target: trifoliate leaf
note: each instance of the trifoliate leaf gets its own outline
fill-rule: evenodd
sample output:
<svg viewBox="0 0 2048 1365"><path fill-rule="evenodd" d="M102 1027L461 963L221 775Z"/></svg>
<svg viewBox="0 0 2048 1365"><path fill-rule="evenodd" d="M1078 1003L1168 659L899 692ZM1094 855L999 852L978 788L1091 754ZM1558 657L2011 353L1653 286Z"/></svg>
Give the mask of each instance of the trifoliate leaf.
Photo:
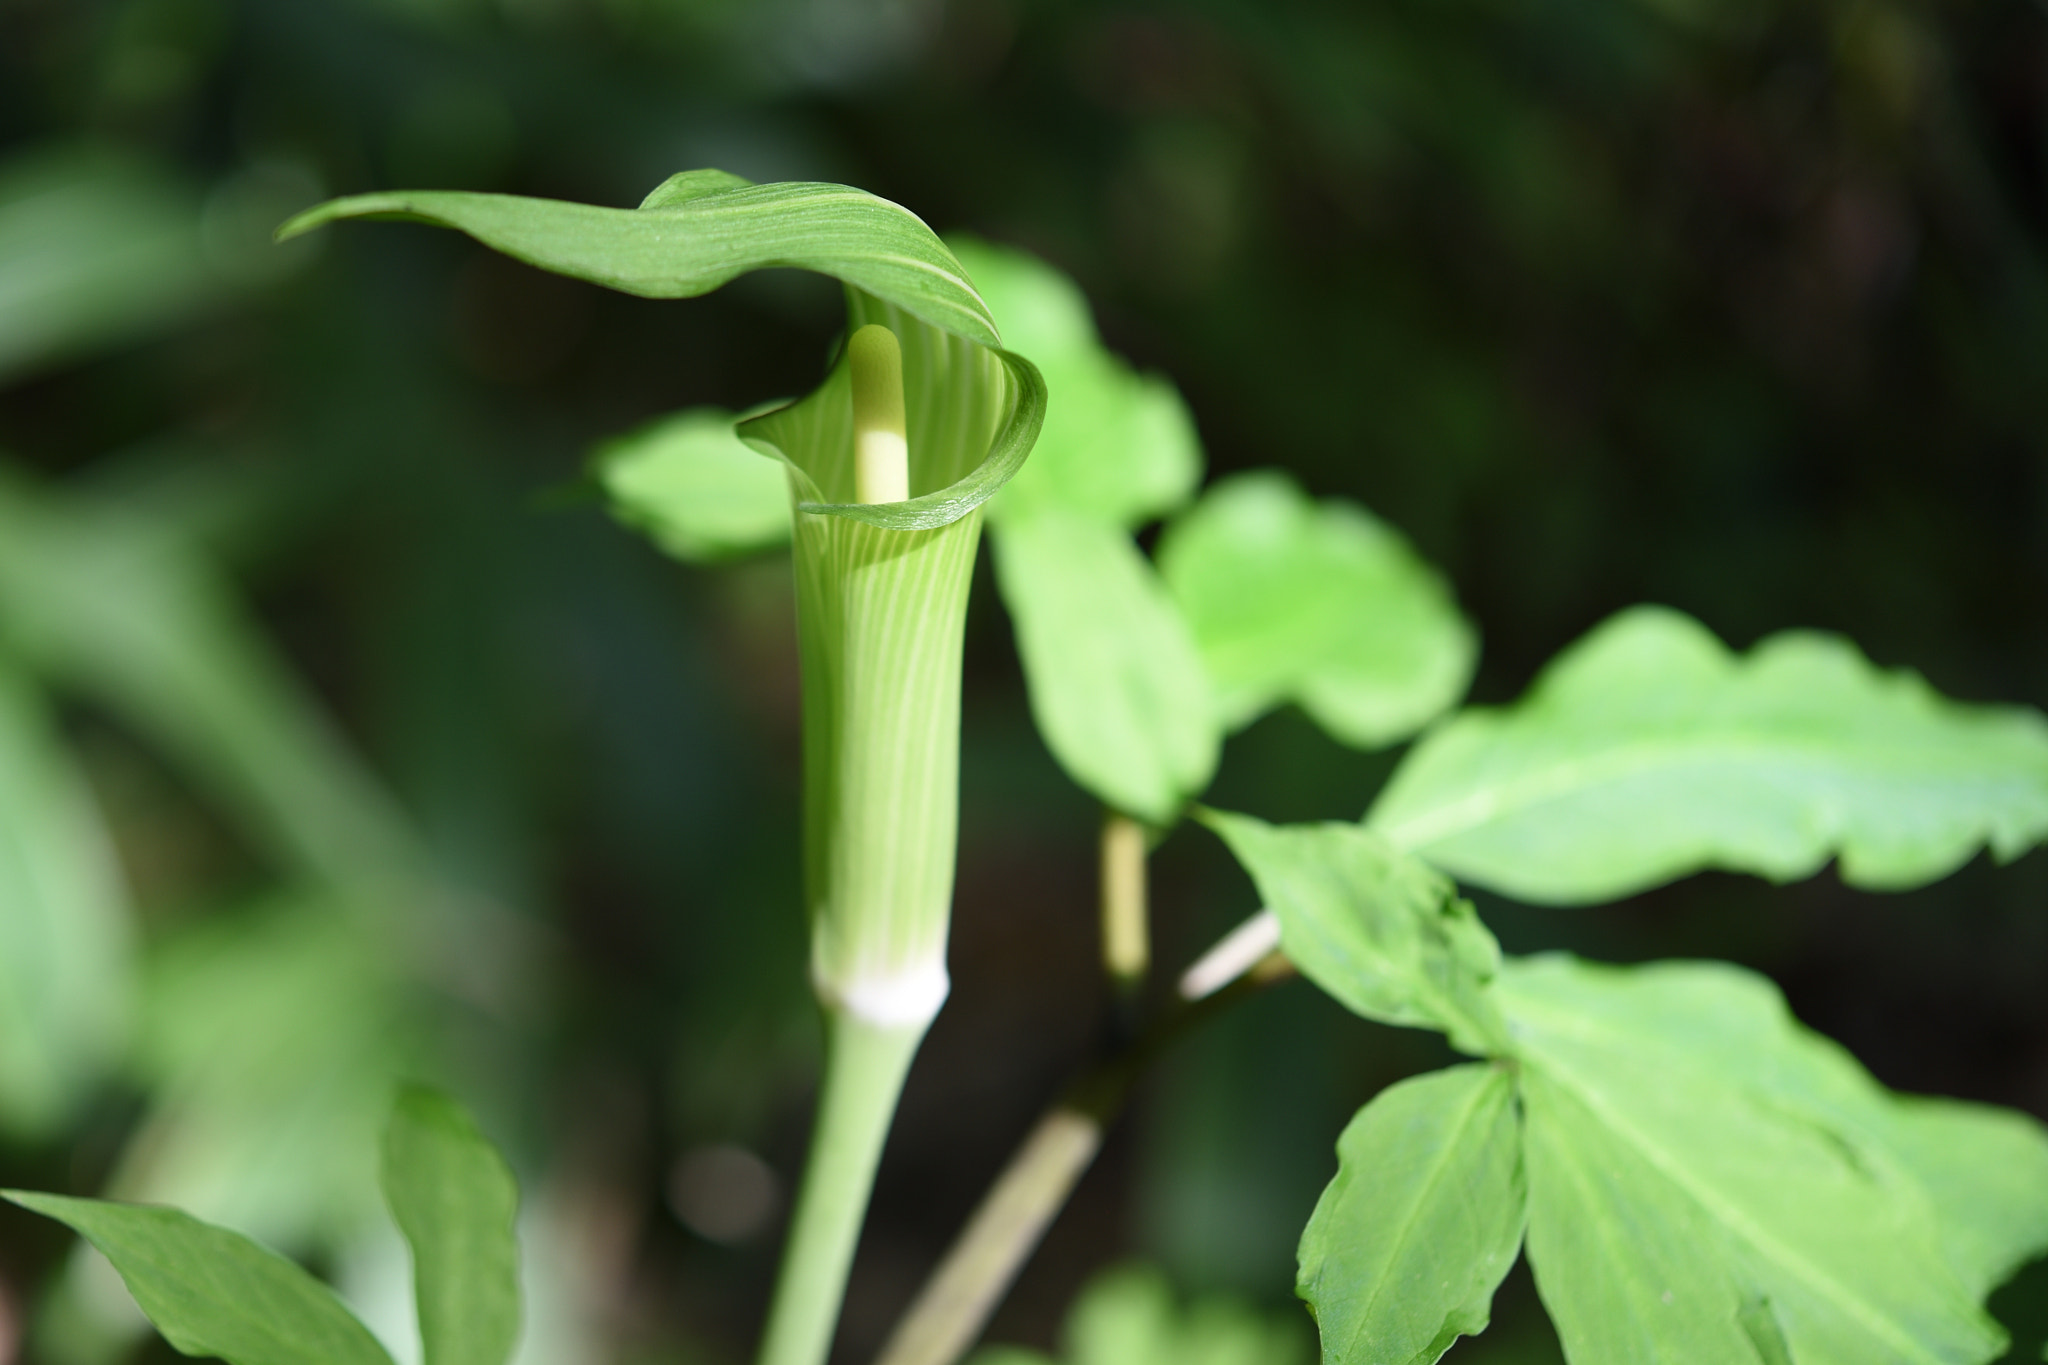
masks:
<svg viewBox="0 0 2048 1365"><path fill-rule="evenodd" d="M1220 742L1205 678L1184 624L1152 568L1124 530L1088 517L1048 508L1034 515L1006 517L995 535L998 582L1015 623L1034 719L1050 750L1072 778L1110 807L1155 825L1170 825L1185 801L1205 787L1217 764Z"/></svg>
<svg viewBox="0 0 2048 1365"><path fill-rule="evenodd" d="M1515 1079L1507 1067L1480 1064L1455 1067L1398 1083L1379 1094L1355 1116L1338 1141L1339 1170L1317 1204L1300 1242L1298 1289L1317 1319L1325 1365L1433 1365L1460 1335L1475 1335L1488 1325L1492 1295L1516 1259L1523 1231L1525 1205Z"/></svg>
<svg viewBox="0 0 2048 1365"><path fill-rule="evenodd" d="M1301 972L1355 1013L1383 1022L1443 1030L1462 1051L1495 1056L1507 1047L1498 1012L1487 989L1500 963L1498 945L1467 902L1458 899L1449 880L1362 826L1338 823L1272 826L1247 816L1205 810L1199 818L1224 839L1280 922L1282 947Z"/></svg>
<svg viewBox="0 0 2048 1365"><path fill-rule="evenodd" d="M1982 1269L2048 1243L2048 1186L2012 1190L2017 1207L1987 1217L1980 1201L1954 1198L1958 1181L1916 1147L1926 1112L1886 1094L1841 1050L1798 1027L1767 981L1722 964L1663 964L1633 969L1602 968L1556 956L1508 962L1496 987L1522 1072L1529 1207L1528 1247L1539 1289L1575 1365L1785 1359L1805 1365L1849 1365L1876 1360L1973 1365L2001 1350L2004 1336L1978 1305L1981 1288L1958 1277L1959 1263ZM2014 1138L1950 1110L1947 1132L1980 1153ZM1979 1230L1964 1238L1943 1234L1943 1222L1960 1219ZM2039 1170L2038 1151L2018 1175Z"/></svg>
<svg viewBox="0 0 2048 1365"><path fill-rule="evenodd" d="M1296 701L1328 732L1347 744L1370 748L1406 738L1458 700L1470 679L1476 643L1442 578L1416 555L1404 538L1358 506L1335 498L1313 503L1284 473L1263 470L1219 481L1161 537L1160 568L1189 622L1216 690L1219 716L1229 729L1241 728L1278 703Z"/></svg>
<svg viewBox="0 0 2048 1365"><path fill-rule="evenodd" d="M1879 889L1907 888L1945 876L1986 845L2000 860L2015 857L2048 835L2048 721L2023 708L1964 705L1943 699L1913 673L1881 671L1840 638L1804 632L1780 634L1737 657L1695 621L1669 609L1637 608L1611 619L1554 661L1519 704L1463 712L1425 739L1405 760L1367 817L1373 828L1459 877L1531 902L1579 904L1613 899L1709 867L1754 873L1781 881L1810 875L1835 856L1845 883Z"/></svg>
<svg viewBox="0 0 2048 1365"><path fill-rule="evenodd" d="M75 1228L112 1262L145 1314L171 1344L184 1355L219 1358L231 1365L392 1365L389 1354L329 1290L298 1266L236 1232L207 1224L176 1210L7 1190L4 1198Z"/></svg>
<svg viewBox="0 0 2048 1365"><path fill-rule="evenodd" d="M721 408L691 408L663 417L600 445L593 455L593 470L608 496L614 516L649 535L666 552L688 562L715 561L786 543L791 535L789 481L781 463L757 452L736 436L734 415Z"/></svg>

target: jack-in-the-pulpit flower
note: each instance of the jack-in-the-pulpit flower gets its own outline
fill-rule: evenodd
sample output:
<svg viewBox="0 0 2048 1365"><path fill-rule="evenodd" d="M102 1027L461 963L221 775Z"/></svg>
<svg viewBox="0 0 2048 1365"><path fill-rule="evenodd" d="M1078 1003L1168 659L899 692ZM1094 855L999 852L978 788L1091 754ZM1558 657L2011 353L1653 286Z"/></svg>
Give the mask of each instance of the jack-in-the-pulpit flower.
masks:
<svg viewBox="0 0 2048 1365"><path fill-rule="evenodd" d="M694 297L754 268L795 267L835 276L846 286L850 337L823 385L806 397L742 423L739 434L758 451L785 461L792 500L804 723L804 851L813 980L827 1019L827 1057L816 1130L761 1356L763 1365L818 1365L826 1356L883 1140L911 1057L947 992L945 953L955 863L961 642L982 506L1020 467L1042 422L1047 392L1034 366L1002 348L992 317L950 251L910 212L859 190L827 184L755 185L720 171L673 176L634 211L466 192L393 192L337 200L301 214L279 231L285 237L343 217L397 218L452 227L530 264L647 297Z"/></svg>

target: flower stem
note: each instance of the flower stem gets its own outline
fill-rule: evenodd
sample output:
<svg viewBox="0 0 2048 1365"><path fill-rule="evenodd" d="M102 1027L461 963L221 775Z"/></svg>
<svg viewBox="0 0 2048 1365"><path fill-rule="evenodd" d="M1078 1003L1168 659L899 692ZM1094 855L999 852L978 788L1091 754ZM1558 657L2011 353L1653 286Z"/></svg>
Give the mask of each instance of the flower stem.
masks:
<svg viewBox="0 0 2048 1365"><path fill-rule="evenodd" d="M843 1007L826 1006L825 1076L808 1160L757 1365L822 1365L829 1354L848 1276L884 1142L908 1068L927 1027L926 1023L874 1023Z"/></svg>

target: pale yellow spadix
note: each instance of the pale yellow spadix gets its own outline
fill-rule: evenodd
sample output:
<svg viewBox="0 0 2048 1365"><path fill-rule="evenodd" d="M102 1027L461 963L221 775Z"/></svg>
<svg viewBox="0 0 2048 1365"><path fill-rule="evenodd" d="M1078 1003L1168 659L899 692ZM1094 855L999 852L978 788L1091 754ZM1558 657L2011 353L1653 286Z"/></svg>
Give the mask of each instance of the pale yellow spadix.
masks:
<svg viewBox="0 0 2048 1365"><path fill-rule="evenodd" d="M887 326L871 323L856 330L847 342L855 445L856 501L869 504L906 501L909 497L908 448L901 352L897 337Z"/></svg>

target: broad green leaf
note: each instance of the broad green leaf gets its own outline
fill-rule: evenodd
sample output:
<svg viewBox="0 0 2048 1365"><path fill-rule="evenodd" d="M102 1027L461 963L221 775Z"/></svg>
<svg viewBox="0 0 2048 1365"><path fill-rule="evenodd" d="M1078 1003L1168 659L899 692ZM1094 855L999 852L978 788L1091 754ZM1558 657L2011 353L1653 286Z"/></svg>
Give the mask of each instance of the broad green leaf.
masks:
<svg viewBox="0 0 2048 1365"><path fill-rule="evenodd" d="M781 464L754 451L735 434L733 414L718 408L692 408L658 419L598 447L593 456L594 471L609 498L614 516L649 535L667 553L691 563L723 559L788 542L791 533L789 481Z"/></svg>
<svg viewBox="0 0 2048 1365"><path fill-rule="evenodd" d="M391 1365L390 1357L370 1333L327 1288L296 1265L246 1237L174 1210L19 1191L4 1191L8 1200L73 1227L112 1262L145 1314L174 1347L187 1356L216 1357L233 1365Z"/></svg>
<svg viewBox="0 0 2048 1365"><path fill-rule="evenodd" d="M1204 788L1215 770L1220 744L1205 679L1185 626L1152 568L1126 532L1109 523L1049 508L1029 516L1006 516L995 533L998 582L1014 622L1034 719L1049 748L1071 778L1111 807L1157 826L1172 824L1184 802Z"/></svg>
<svg viewBox="0 0 2048 1365"><path fill-rule="evenodd" d="M698 170L673 176L633 210L474 192L410 191L357 196L328 202L296 216L278 229L281 240L346 217L397 219L453 228L530 265L646 297L698 297L753 269L785 267L827 273L848 286L850 332L870 321L890 325L904 344L913 496L906 502L868 505L853 501L850 435L843 451L792 438L793 430L814 427L821 390L802 402L746 424L742 436L792 460L798 472L800 509L905 531L936 528L961 519L993 495L1022 467L1045 413L1045 385L1032 363L1002 348L994 321L959 264L921 220L900 206L849 186L809 183L755 185L722 171Z"/></svg>
<svg viewBox="0 0 2048 1365"><path fill-rule="evenodd" d="M1302 1236L1297 1290L1317 1318L1325 1365L1433 1365L1459 1336L1481 1333L1490 1321L1491 1296L1516 1259L1524 1226L1525 1201L1514 1076L1503 1066L1479 1064L1452 1068L1394 1084L1358 1112L1338 1141L1339 1171L1321 1197Z"/></svg>
<svg viewBox="0 0 2048 1365"><path fill-rule="evenodd" d="M2048 1242L2048 1186L2018 1187L2040 1165L2037 1151L2023 1170L1984 1181L2010 1190L2018 1207L1989 1214L1944 1167L1949 1158L1914 1150L1927 1112L1884 1093L1844 1052L1798 1027L1768 983L1726 964L1663 964L1637 969L1601 968L1557 956L1508 962L1496 987L1523 1075L1530 1256L1540 1290L1574 1364L1787 1359L1805 1365L1854 1365L1859 1362L1981 1362L2001 1350L2003 1335L1978 1305L1985 1268ZM1975 1116L1944 1111L1939 1122L1981 1154L2040 1147L2044 1137L1994 1133ZM1953 1219L1980 1226L1961 1237L1943 1229ZM1958 1278L1958 1267L1976 1270L1977 1285Z"/></svg>
<svg viewBox="0 0 2048 1365"><path fill-rule="evenodd" d="M97 149L42 149L0 166L0 379L10 378L106 345L122 343L187 317L221 290L203 254L199 196L143 162Z"/></svg>
<svg viewBox="0 0 2048 1365"><path fill-rule="evenodd" d="M146 503L97 500L43 491L0 471L0 629L29 664L99 698L215 791L256 841L314 881L395 910L403 905L422 860L396 807L346 747L314 700L288 671L211 562L167 528Z"/></svg>
<svg viewBox="0 0 2048 1365"><path fill-rule="evenodd" d="M1005 489L991 509L999 520L1056 507L1132 528L1183 505L1200 481L1203 459L1193 420L1173 385L1161 375L1139 374L1100 344L1085 297L1070 279L1035 256L968 237L949 236L947 243L1002 326L1006 344L1037 364L1054 398L1030 460Z"/></svg>
<svg viewBox="0 0 2048 1365"><path fill-rule="evenodd" d="M126 1033L133 934L116 861L86 783L65 754L31 685L17 673L12 659L0 654L0 1132L27 1139L47 1137L66 1122L109 1064Z"/></svg>
<svg viewBox="0 0 2048 1365"><path fill-rule="evenodd" d="M1246 816L1204 810L1199 818L1222 837L1253 879L1266 905L1280 919L1282 948L1303 974L1355 1013L1387 1023L1444 1030L1461 1050L1486 1056L1506 1050L1501 1022L1488 988L1501 963L1498 946L1469 903L1458 898L1449 880L1361 826L1341 823L1273 826Z"/></svg>
<svg viewBox="0 0 2048 1365"><path fill-rule="evenodd" d="M464 1109L445 1095L410 1086L400 1094L384 1138L382 1184L391 1209L412 1250L416 1298L425 1365L505 1365L519 1336L521 1313L518 1246L515 1225L519 1193L510 1169Z"/></svg>
<svg viewBox="0 0 2048 1365"><path fill-rule="evenodd" d="M1230 729L1241 728L1277 704L1294 701L1335 738L1362 748L1382 745L1408 737L1458 700L1469 682L1477 644L1442 578L1415 554L1403 537L1356 505L1336 498L1313 503L1285 473L1260 471L1221 480L1169 528L1159 547L1160 570L1189 621L1214 684L1221 721Z"/></svg>
<svg viewBox="0 0 2048 1365"><path fill-rule="evenodd" d="M1429 736L1407 757L1367 817L1374 829L1459 877L1524 900L1568 905L1609 900L1709 867L1754 873L1781 881L1810 875L1835 856L1845 883L1879 889L1906 888L1947 875L1985 845L2001 860L2015 857L2048 835L2048 723L2028 709L1957 704L1939 697L1916 674L1876 670L1845 640L1804 632L1777 634L1738 658L1692 619L1665 609L1637 608L1611 619L1552 663L1521 702L1509 708L1466 710Z"/></svg>

